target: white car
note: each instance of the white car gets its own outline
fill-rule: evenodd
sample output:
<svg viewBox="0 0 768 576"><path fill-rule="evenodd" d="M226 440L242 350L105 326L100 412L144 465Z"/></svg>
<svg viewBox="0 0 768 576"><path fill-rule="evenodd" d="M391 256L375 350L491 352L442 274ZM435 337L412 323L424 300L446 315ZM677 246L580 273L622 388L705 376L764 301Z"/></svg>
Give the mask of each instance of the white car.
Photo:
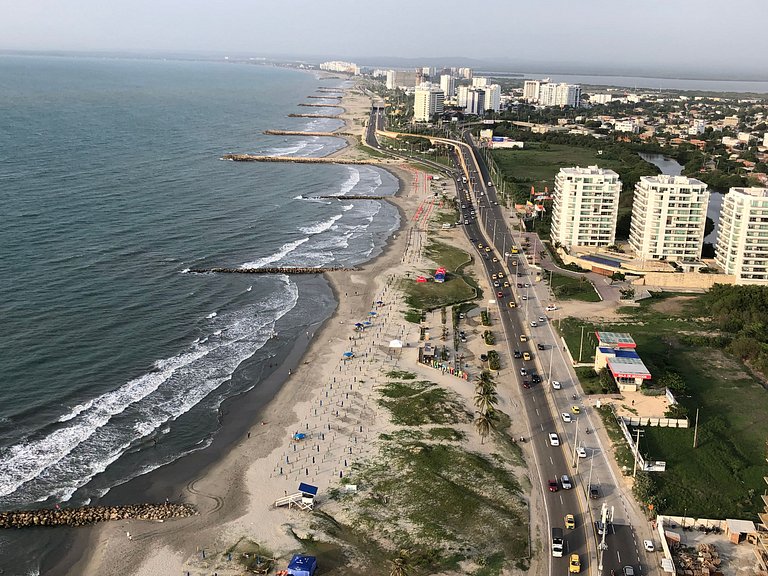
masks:
<svg viewBox="0 0 768 576"><path fill-rule="evenodd" d="M654 552L655 550L654 544L653 541L649 540L643 540L644 549L648 552Z"/></svg>
<svg viewBox="0 0 768 576"><path fill-rule="evenodd" d="M552 384L552 388L556 390L560 390L561 388L561 383L558 381L554 380L550 383Z"/></svg>
<svg viewBox="0 0 768 576"><path fill-rule="evenodd" d="M546 322L546 317L542 316L541 315L538 319L539 322L542 323Z"/></svg>
<svg viewBox="0 0 768 576"><path fill-rule="evenodd" d="M555 447L560 445L559 437L558 434L554 433L549 433L549 441L551 446Z"/></svg>
<svg viewBox="0 0 768 576"><path fill-rule="evenodd" d="M546 307L546 311L552 311L557 310L557 307L554 305L549 305L547 306Z"/></svg>
<svg viewBox="0 0 768 576"><path fill-rule="evenodd" d="M585 449L585 448L580 446L580 447L577 448L577 454L579 458L585 458L587 457L587 453Z"/></svg>
<svg viewBox="0 0 768 576"><path fill-rule="evenodd" d="M563 413L561 413L561 417L564 423L571 423L572 419L570 414L565 412Z"/></svg>
<svg viewBox="0 0 768 576"><path fill-rule="evenodd" d="M563 489L566 490L572 489L572 483L568 475L562 475L561 480L561 484Z"/></svg>
<svg viewBox="0 0 768 576"><path fill-rule="evenodd" d="M530 324L531 327L537 327L538 325L536 321L531 321Z"/></svg>

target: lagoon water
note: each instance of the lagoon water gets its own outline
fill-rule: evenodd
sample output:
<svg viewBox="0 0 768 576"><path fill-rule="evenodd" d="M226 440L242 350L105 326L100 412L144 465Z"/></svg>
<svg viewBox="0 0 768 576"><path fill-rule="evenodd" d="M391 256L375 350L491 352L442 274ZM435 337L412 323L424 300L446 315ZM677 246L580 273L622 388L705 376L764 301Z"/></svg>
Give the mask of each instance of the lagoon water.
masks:
<svg viewBox="0 0 768 576"><path fill-rule="evenodd" d="M363 166L231 163L218 160L223 153L236 152L322 156L340 148L344 141L333 138L264 136L267 128L311 131L336 129L341 122L285 117L322 83L313 74L245 64L0 56L0 204L5 220L0 232L0 309L2 316L3 383L0 396L0 509L86 503L104 495L112 487L208 445L219 426L219 407L226 400L256 385L298 335L328 317L336 304L325 281L299 277L189 274L186 269L205 266L356 265L376 255L399 222L397 210L386 202L320 200L319 195L387 195L397 191L397 179L379 168ZM0 534L0 567L7 574L37 573L46 540ZM250 358L249 378L230 379L239 364ZM329 80L321 85L340 86L342 80Z"/></svg>

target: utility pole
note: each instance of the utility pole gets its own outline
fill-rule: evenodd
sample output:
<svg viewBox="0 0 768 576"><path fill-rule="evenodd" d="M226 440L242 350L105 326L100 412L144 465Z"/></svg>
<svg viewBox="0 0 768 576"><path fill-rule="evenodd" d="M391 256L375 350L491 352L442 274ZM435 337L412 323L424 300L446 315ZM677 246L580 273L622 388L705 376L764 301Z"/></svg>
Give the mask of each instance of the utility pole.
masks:
<svg viewBox="0 0 768 576"><path fill-rule="evenodd" d="M640 457L639 444L641 430L638 426L636 432L635 453L633 473L633 479L636 475L637 467L637 463Z"/></svg>
<svg viewBox="0 0 768 576"><path fill-rule="evenodd" d="M575 419L576 431L574 441L573 450L573 454L572 458L573 462L572 466L576 468L576 473L578 473L578 459L577 455L578 437L579 428L578 425L578 418Z"/></svg>
<svg viewBox="0 0 768 576"><path fill-rule="evenodd" d="M579 350L579 363L581 363L582 359L583 340L584 338L584 327L582 324L581 330L581 334Z"/></svg>
<svg viewBox="0 0 768 576"><path fill-rule="evenodd" d="M697 433L698 429L699 413L699 409L698 407L696 411L695 426L694 430L693 447L694 449L697 448Z"/></svg>

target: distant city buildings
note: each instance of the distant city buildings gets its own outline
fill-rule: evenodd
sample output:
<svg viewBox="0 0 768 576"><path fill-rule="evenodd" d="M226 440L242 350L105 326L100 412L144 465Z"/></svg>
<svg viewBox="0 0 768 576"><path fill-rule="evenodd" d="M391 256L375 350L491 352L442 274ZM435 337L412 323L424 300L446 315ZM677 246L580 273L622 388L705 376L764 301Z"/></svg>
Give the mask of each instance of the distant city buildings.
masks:
<svg viewBox="0 0 768 576"><path fill-rule="evenodd" d="M485 90L478 88L469 88L467 92L466 99L465 112L468 114L479 115L483 115L486 109L485 94Z"/></svg>
<svg viewBox="0 0 768 576"><path fill-rule="evenodd" d="M524 82L523 93L523 99L530 103L534 103L538 102L540 86L541 82L537 80L527 80Z"/></svg>
<svg viewBox="0 0 768 576"><path fill-rule="evenodd" d="M499 112L501 107L501 87L497 84L486 84L484 87L485 96L484 101L485 110L491 110L495 112Z"/></svg>
<svg viewBox="0 0 768 576"><path fill-rule="evenodd" d="M556 176L551 229L551 240L565 247L576 246L607 246L615 243L615 233L618 214L619 196L621 189L621 182L617 173L611 170L591 166L587 168L576 167L562 168Z"/></svg>
<svg viewBox="0 0 768 576"><path fill-rule="evenodd" d="M544 107L555 106L564 106L579 107L581 103L581 87L578 85L573 85L565 83L551 83L548 78L543 80L525 80L523 88L523 99L530 103L534 103Z"/></svg>
<svg viewBox="0 0 768 576"><path fill-rule="evenodd" d="M488 83L488 79L484 77L473 77L471 86L474 87L485 87Z"/></svg>
<svg viewBox="0 0 768 576"><path fill-rule="evenodd" d="M356 75L360 75L360 69L358 65L352 62L340 61L328 61L320 64L319 66L321 70L345 73Z"/></svg>
<svg viewBox="0 0 768 576"><path fill-rule="evenodd" d="M699 259L701 254L709 195L706 184L696 179L681 176L659 175L641 177L635 188L631 220L629 243L640 258L647 259L665 259L671 261L694 261Z"/></svg>
<svg viewBox="0 0 768 576"><path fill-rule="evenodd" d="M454 77L450 74L442 74L440 77L440 86L444 93L446 99L452 99L455 93L455 81Z"/></svg>
<svg viewBox="0 0 768 576"><path fill-rule="evenodd" d="M608 104L612 102L613 98L613 94L603 93L594 94L590 95L589 100L591 104Z"/></svg>
<svg viewBox="0 0 768 576"><path fill-rule="evenodd" d="M720 216L715 260L726 274L735 275L738 283L757 283L768 284L768 188L731 188L729 192L724 196Z"/></svg>
<svg viewBox="0 0 768 576"><path fill-rule="evenodd" d="M420 84L423 73L420 68L418 71L388 70L386 76L386 88L390 90L412 88Z"/></svg>
<svg viewBox="0 0 768 576"><path fill-rule="evenodd" d="M424 83L417 87L414 93L414 121L421 122L427 122L432 120L433 116L443 112L445 95L442 89L438 86L428 83Z"/></svg>
<svg viewBox="0 0 768 576"><path fill-rule="evenodd" d="M460 67L462 68L458 68L456 72L459 77L466 79L472 79L473 75L473 72L471 68L465 67Z"/></svg>
<svg viewBox="0 0 768 576"><path fill-rule="evenodd" d="M635 134L639 132L639 126L634 119L625 119L623 120L617 120L614 124L614 130L617 132L630 133Z"/></svg>
<svg viewBox="0 0 768 576"><path fill-rule="evenodd" d="M457 106L461 108L466 108L467 105L469 92L470 88L467 86L458 86L456 89Z"/></svg>

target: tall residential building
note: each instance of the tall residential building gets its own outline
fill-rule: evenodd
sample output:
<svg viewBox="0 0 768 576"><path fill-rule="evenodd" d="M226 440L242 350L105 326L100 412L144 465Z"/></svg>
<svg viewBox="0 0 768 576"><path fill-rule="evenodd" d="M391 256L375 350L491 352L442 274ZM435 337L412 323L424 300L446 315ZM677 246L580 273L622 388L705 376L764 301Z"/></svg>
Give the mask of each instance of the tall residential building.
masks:
<svg viewBox="0 0 768 576"><path fill-rule="evenodd" d="M720 215L715 260L725 273L735 275L740 283L759 283L768 284L768 188L742 188L734 187L724 196Z"/></svg>
<svg viewBox="0 0 768 576"><path fill-rule="evenodd" d="M569 106L576 107L580 106L581 96L581 87L578 85L572 85L565 83L556 84L555 83L541 83L539 92L538 103L544 106Z"/></svg>
<svg viewBox="0 0 768 576"><path fill-rule="evenodd" d="M420 83L419 78L422 72L395 70L387 70L387 78L386 85L387 89L391 90L399 88L407 88L416 86Z"/></svg>
<svg viewBox="0 0 768 576"><path fill-rule="evenodd" d="M461 67L463 68L459 68L457 72L460 77L466 79L471 79L473 76L473 72L471 68L465 67Z"/></svg>
<svg viewBox="0 0 768 576"><path fill-rule="evenodd" d="M431 121L435 114L440 114L443 112L444 92L437 86L429 83L425 83L417 87L414 93L414 121Z"/></svg>
<svg viewBox="0 0 768 576"><path fill-rule="evenodd" d="M470 88L467 93L467 100L465 108L465 112L468 114L480 115L484 115L486 109L485 94L485 90L478 88Z"/></svg>
<svg viewBox="0 0 768 576"><path fill-rule="evenodd" d="M455 90L455 80L453 76L449 74L444 74L440 76L440 86L444 93L447 100L453 98Z"/></svg>
<svg viewBox="0 0 768 576"><path fill-rule="evenodd" d="M538 102L541 82L537 80L527 80L524 82L523 97L527 102L533 103Z"/></svg>
<svg viewBox="0 0 768 576"><path fill-rule="evenodd" d="M457 98L457 104L459 107L466 108L467 105L469 92L470 88L467 86L459 86L456 88Z"/></svg>
<svg viewBox="0 0 768 576"><path fill-rule="evenodd" d="M488 85L488 79L485 77L473 77L472 80L472 87L484 87Z"/></svg>
<svg viewBox="0 0 768 576"><path fill-rule="evenodd" d="M330 71L347 73L355 75L360 75L360 69L358 65L354 63L345 61L328 61L320 64L319 67L322 70Z"/></svg>
<svg viewBox="0 0 768 576"><path fill-rule="evenodd" d="M501 87L497 84L491 84L484 87L485 96L484 103L485 110L492 110L496 112L500 111L501 105L500 97L501 95Z"/></svg>
<svg viewBox="0 0 768 576"><path fill-rule="evenodd" d="M621 187L621 182L617 173L611 170L591 166L587 168L576 167L562 168L556 176L551 231L552 241L566 247L571 246L607 246L614 243Z"/></svg>
<svg viewBox="0 0 768 576"><path fill-rule="evenodd" d="M709 195L706 184L696 179L683 176L660 175L642 177L636 185L632 210L629 242L639 257L646 259L666 259L672 261L694 261L699 259L701 254Z"/></svg>

